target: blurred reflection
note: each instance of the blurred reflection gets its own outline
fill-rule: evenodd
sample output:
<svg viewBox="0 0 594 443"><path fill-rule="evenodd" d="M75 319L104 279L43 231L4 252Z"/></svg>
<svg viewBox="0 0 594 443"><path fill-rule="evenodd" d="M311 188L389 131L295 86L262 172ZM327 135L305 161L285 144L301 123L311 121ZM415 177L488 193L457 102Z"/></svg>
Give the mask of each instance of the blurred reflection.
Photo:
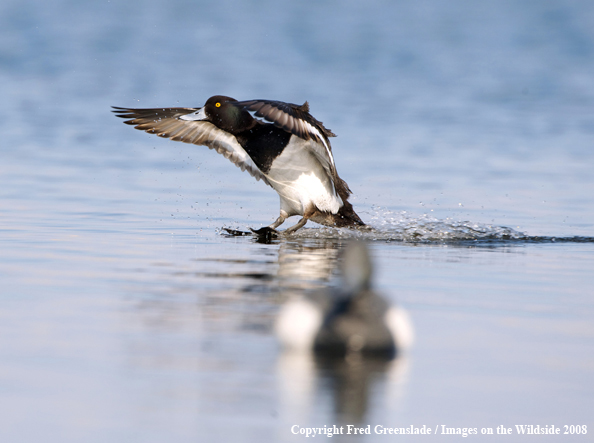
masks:
<svg viewBox="0 0 594 443"><path fill-rule="evenodd" d="M340 263L342 284L338 287L314 293L307 293L289 298L279 312L275 329L280 341L286 348L300 350L311 350L321 355L349 356L356 353L375 357L392 358L399 350L408 346L412 339L412 330L407 313L398 307L392 306L372 288L373 267L367 246L362 242L351 242L345 249ZM302 260L302 269L309 264ZM317 265L317 260L312 260L313 266Z"/></svg>
<svg viewBox="0 0 594 443"><path fill-rule="evenodd" d="M323 401L325 394L331 397L334 422L364 424L368 409L380 402L378 395L386 396L383 401L392 401L398 390L388 389L388 385L396 385L403 380L402 373L406 365L403 353L409 348L412 341L412 329L407 313L400 308L391 306L371 289L373 268L367 247L362 243L356 242L348 245L340 262L342 282L340 287L311 294L296 293L289 297L279 312L275 327L276 333L285 350L279 358L279 372L283 402L293 416L298 420L310 421L312 417L307 417L307 413Z"/></svg>
<svg viewBox="0 0 594 443"><path fill-rule="evenodd" d="M338 248L342 245L338 242L326 241L321 241L313 244L306 244L299 242L287 242L280 245L278 253L278 269L277 274L283 290L307 290L326 285L335 269L338 256Z"/></svg>

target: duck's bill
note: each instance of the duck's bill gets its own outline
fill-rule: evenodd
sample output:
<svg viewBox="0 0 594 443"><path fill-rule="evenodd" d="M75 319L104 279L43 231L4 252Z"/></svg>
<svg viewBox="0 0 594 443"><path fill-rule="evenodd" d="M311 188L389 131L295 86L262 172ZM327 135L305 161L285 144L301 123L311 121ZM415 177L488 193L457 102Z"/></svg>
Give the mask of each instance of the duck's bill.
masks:
<svg viewBox="0 0 594 443"><path fill-rule="evenodd" d="M186 114L179 117L180 120L193 121L200 121L207 120L207 116L205 112L204 107L203 107L192 113Z"/></svg>

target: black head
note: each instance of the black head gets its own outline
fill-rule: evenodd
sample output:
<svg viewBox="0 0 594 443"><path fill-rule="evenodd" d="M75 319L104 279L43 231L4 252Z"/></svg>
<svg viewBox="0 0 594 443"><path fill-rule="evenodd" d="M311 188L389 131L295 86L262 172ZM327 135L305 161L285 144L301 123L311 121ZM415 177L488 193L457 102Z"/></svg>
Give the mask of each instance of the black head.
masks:
<svg viewBox="0 0 594 443"><path fill-rule="evenodd" d="M234 135L248 129L254 125L255 121L248 112L232 104L238 101L230 97L222 96L213 96L205 102L204 110L208 120L219 128L228 132Z"/></svg>

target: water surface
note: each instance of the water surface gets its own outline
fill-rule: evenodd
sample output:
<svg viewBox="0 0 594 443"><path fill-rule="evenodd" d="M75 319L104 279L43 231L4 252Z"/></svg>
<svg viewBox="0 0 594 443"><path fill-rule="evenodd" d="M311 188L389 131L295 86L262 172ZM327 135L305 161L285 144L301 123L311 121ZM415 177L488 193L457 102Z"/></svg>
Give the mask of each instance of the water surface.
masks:
<svg viewBox="0 0 594 443"><path fill-rule="evenodd" d="M546 436L555 441L591 441L594 383L593 271L594 267L593 84L594 10L589 2L433 2L318 2L314 3L228 2L205 5L181 1L116 3L5 1L0 7L0 78L2 142L0 146L0 271L2 303L0 327L0 440L24 442L297 441L290 428L355 423L362 425L491 428L521 425L588 425L589 435ZM293 237L262 244L249 237L229 237L221 228L245 229L269 224L279 215L277 194L213 152L134 131L110 114L109 106L198 106L214 94L310 103L313 114L339 136L332 140L338 170L354 192L352 201L359 215L377 230L366 234L309 226ZM289 297L339 284L337 266L343 246L354 237L368 241L376 263L376 289L409 312L416 332L413 347L392 362L325 362L280 351L272 331L275 314ZM355 441L386 441L396 437L370 434ZM507 437L474 435L466 438L488 441ZM420 436L416 440L465 438Z"/></svg>

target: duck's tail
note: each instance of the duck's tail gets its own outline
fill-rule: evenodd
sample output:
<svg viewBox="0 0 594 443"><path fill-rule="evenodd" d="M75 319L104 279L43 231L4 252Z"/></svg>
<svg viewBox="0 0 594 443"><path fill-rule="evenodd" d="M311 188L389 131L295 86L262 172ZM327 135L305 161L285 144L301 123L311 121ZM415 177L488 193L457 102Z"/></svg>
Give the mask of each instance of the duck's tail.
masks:
<svg viewBox="0 0 594 443"><path fill-rule="evenodd" d="M365 226L365 224L360 218L354 210L350 202L344 200L344 204L339 210L337 214L332 214L333 218L333 225L336 227L352 227Z"/></svg>
<svg viewBox="0 0 594 443"><path fill-rule="evenodd" d="M365 227L365 224L354 211L351 204L345 200L343 205L335 215L329 212L316 210L309 216L307 218L317 223L327 226L340 228L347 227Z"/></svg>

